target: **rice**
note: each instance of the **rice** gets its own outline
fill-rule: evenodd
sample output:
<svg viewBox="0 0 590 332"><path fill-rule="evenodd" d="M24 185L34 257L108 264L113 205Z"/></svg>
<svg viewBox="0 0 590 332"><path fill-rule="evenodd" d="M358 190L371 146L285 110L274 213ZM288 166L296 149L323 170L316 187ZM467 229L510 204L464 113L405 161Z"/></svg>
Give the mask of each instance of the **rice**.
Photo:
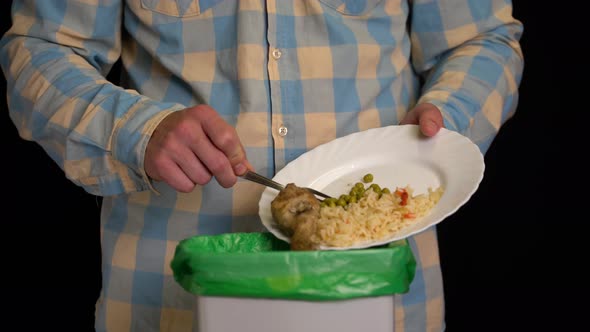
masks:
<svg viewBox="0 0 590 332"><path fill-rule="evenodd" d="M366 190L361 198L356 202L347 204L346 207L340 206L321 206L320 211L320 217L317 224L317 230L312 237L312 242L331 247L346 247L366 242L380 241L396 235L402 230L415 222L420 218L426 216L439 201L444 191L441 186L435 189L429 188L427 193L413 196L414 189L407 185L390 193L377 193L372 190Z"/></svg>

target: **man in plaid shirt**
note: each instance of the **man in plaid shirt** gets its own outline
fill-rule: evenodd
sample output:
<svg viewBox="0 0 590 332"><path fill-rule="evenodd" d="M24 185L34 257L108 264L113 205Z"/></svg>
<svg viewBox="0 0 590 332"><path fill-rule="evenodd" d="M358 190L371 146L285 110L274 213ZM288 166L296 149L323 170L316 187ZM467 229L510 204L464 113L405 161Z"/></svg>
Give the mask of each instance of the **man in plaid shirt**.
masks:
<svg viewBox="0 0 590 332"><path fill-rule="evenodd" d="M523 62L519 41L524 27L513 17L511 0L145 0L14 0L12 10L13 25L0 42L0 62L7 80L10 115L22 138L39 143L70 179L91 194L103 196L101 220L103 283L96 313L96 331L191 331L197 329L196 300L175 282L169 265L178 241L195 235L262 230L257 213L262 186L238 179L248 168L270 177L301 154L321 144L351 133L385 125L419 124L423 135L432 136L443 126L467 136L485 153L498 131L516 109ZM395 297L396 331L444 331L444 299L435 227L408 238L418 262L417 271L409 292ZM104 79L119 58L123 69L119 87Z"/></svg>

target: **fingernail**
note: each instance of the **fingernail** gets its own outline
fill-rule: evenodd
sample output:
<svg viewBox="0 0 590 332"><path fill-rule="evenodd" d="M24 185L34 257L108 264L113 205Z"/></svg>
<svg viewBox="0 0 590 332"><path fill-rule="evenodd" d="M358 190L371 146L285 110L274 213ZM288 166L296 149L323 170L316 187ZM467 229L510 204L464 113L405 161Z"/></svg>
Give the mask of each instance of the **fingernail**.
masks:
<svg viewBox="0 0 590 332"><path fill-rule="evenodd" d="M244 174L247 170L247 168L244 164L240 163L236 165L235 165L233 169L234 169L234 173L239 176L240 175Z"/></svg>

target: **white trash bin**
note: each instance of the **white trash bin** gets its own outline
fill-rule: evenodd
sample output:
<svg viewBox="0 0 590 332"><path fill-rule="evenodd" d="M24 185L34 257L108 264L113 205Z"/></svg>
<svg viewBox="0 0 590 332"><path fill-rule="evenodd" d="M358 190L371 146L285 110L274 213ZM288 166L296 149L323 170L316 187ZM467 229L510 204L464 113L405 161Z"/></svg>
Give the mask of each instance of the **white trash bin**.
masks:
<svg viewBox="0 0 590 332"><path fill-rule="evenodd" d="M205 332L348 332L394 332L394 295L360 298L335 301L311 301L272 299L237 298L227 297L198 296L198 332Z"/></svg>

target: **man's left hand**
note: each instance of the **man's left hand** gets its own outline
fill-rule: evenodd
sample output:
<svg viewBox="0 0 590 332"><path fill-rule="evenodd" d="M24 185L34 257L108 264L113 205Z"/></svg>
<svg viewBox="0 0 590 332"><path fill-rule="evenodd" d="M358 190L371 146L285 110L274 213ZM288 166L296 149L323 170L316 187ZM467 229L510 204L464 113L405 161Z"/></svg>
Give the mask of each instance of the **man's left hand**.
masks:
<svg viewBox="0 0 590 332"><path fill-rule="evenodd" d="M424 135L429 137L434 135L444 126L443 119L442 115L440 111L435 105L428 103L421 103L407 113L400 123L401 124L412 124L419 125L421 131Z"/></svg>

